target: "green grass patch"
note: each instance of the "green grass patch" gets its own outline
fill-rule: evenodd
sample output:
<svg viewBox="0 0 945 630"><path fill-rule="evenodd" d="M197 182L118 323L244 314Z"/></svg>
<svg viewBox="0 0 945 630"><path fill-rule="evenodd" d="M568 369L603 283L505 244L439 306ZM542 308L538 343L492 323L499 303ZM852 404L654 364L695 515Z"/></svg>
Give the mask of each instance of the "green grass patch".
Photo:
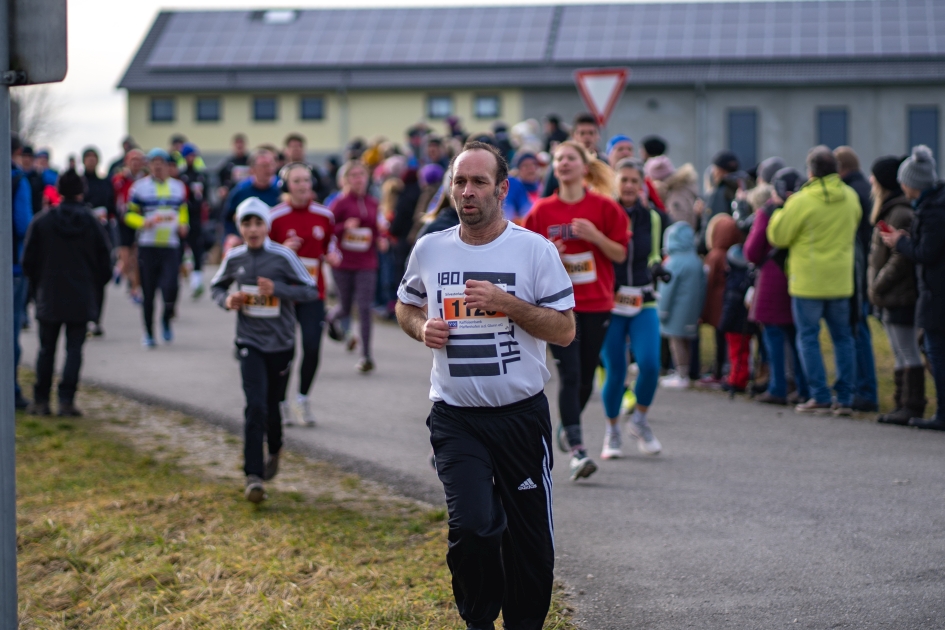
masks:
<svg viewBox="0 0 945 630"><path fill-rule="evenodd" d="M174 463L135 451L96 420L64 421L57 418L35 418L18 414L16 432L18 495L18 550L21 628L135 628L410 628L456 628L462 625L452 600L449 572L445 564L446 534L444 510L404 510L405 501L354 510L330 499L314 500L299 492L270 492L271 499L258 508L244 501L240 484L186 473ZM545 628L572 629L562 597L557 594Z"/></svg>

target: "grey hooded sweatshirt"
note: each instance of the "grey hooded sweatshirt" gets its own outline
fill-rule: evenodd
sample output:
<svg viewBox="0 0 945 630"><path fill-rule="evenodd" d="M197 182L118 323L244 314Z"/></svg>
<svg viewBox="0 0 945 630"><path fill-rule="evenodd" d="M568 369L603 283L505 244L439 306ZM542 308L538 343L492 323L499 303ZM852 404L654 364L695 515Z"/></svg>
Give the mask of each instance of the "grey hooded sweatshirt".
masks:
<svg viewBox="0 0 945 630"><path fill-rule="evenodd" d="M236 345L249 346L268 353L294 349L296 320L294 303L315 301L318 297L318 291L312 277L293 251L267 238L259 249L251 249L245 245L235 247L227 254L212 282L212 295L215 302L224 308L230 285L236 282L239 290L251 293L257 292L257 277L269 278L274 284L274 295L267 298L261 296L239 310L236 331Z"/></svg>

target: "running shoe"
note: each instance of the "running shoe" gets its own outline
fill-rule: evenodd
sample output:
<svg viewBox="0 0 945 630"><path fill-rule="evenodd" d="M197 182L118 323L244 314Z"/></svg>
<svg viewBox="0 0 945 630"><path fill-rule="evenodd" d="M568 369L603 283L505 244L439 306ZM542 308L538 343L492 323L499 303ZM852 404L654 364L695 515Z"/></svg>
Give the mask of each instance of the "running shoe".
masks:
<svg viewBox="0 0 945 630"><path fill-rule="evenodd" d="M558 447L560 451L566 453L570 451L570 447L567 438L565 430L562 424L559 424L556 431L556 442Z"/></svg>
<svg viewBox="0 0 945 630"><path fill-rule="evenodd" d="M104 335L104 331L99 323L93 323L90 330L89 334L93 337L100 337Z"/></svg>
<svg viewBox="0 0 945 630"><path fill-rule="evenodd" d="M192 289L191 296L194 301L198 299L203 295L205 288L204 290L204 285L200 284Z"/></svg>
<svg viewBox="0 0 945 630"><path fill-rule="evenodd" d="M162 335L164 342L170 344L173 340L173 333L169 322L162 322Z"/></svg>
<svg viewBox="0 0 945 630"><path fill-rule="evenodd" d="M267 498L262 479L256 475L248 475L246 478L246 482L244 494L245 498L249 501L256 504L260 503Z"/></svg>
<svg viewBox="0 0 945 630"><path fill-rule="evenodd" d="M281 401L279 404L279 408L283 426L298 426L299 423L292 407L288 401Z"/></svg>
<svg viewBox="0 0 945 630"><path fill-rule="evenodd" d="M854 409L849 405L845 405L838 403L832 404L832 415L839 417L848 417L852 416Z"/></svg>
<svg viewBox="0 0 945 630"><path fill-rule="evenodd" d="M348 352L353 352L357 348L358 344L358 339L353 333L348 333L346 336L346 348Z"/></svg>
<svg viewBox="0 0 945 630"><path fill-rule="evenodd" d="M655 437L645 417L639 414L635 414L627 425L628 432L637 439L638 448L641 453L651 455L656 455L660 453L662 448L660 443Z"/></svg>
<svg viewBox="0 0 945 630"><path fill-rule="evenodd" d="M636 408L637 399L633 390L629 388L625 391L621 405L620 414L625 415L631 415Z"/></svg>
<svg viewBox="0 0 945 630"><path fill-rule="evenodd" d="M608 426L605 434L604 443L601 455L601 459L607 460L612 459L616 459L622 457L621 442L622 442L620 430L618 426Z"/></svg>
<svg viewBox="0 0 945 630"><path fill-rule="evenodd" d="M805 402L797 405L795 408L795 413L804 413L818 415L830 415L832 412L832 405L830 402L818 403L815 399L811 398Z"/></svg>
<svg viewBox="0 0 945 630"><path fill-rule="evenodd" d="M132 291L129 295L132 302L137 305L141 305L143 302L143 298L140 291Z"/></svg>
<svg viewBox="0 0 945 630"><path fill-rule="evenodd" d="M316 421L307 396L299 396L297 399L297 404L301 418L301 423L305 426L312 427L316 426Z"/></svg>
<svg viewBox="0 0 945 630"><path fill-rule="evenodd" d="M279 469L279 461L280 455L277 453L273 455L269 455L265 463L263 480L266 481L272 480L278 473Z"/></svg>
<svg viewBox="0 0 945 630"><path fill-rule="evenodd" d="M152 349L156 347L156 343L152 335L145 334L142 339L142 346L148 349Z"/></svg>
<svg viewBox="0 0 945 630"><path fill-rule="evenodd" d="M588 478L598 469L597 465L590 459L585 450L581 449L574 452L570 461L570 480L576 481L582 478Z"/></svg>
<svg viewBox="0 0 945 630"><path fill-rule="evenodd" d="M326 331L329 338L337 342L340 342L344 340L344 332L339 325L337 321L326 321L325 324Z"/></svg>
<svg viewBox="0 0 945 630"><path fill-rule="evenodd" d="M690 386L690 382L689 378L676 374L675 374L661 378L659 382L659 386L666 389L672 389L679 390L688 389Z"/></svg>
<svg viewBox="0 0 945 630"><path fill-rule="evenodd" d="M371 358L364 357L355 366L358 371L362 373L367 373L372 371L375 366Z"/></svg>

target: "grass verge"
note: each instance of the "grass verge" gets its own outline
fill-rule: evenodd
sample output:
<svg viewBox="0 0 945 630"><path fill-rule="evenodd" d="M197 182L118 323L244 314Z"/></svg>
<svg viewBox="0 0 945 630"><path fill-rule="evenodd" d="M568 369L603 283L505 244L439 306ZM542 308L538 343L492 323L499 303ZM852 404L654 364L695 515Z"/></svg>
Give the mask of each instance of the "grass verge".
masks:
<svg viewBox="0 0 945 630"><path fill-rule="evenodd" d="M446 559L445 511L381 493L378 487L328 467L288 455L289 482L270 490L270 500L258 508L244 501L239 480L239 441L185 417L98 392L83 392L79 401L88 416L78 420L17 415L19 612L21 629L50 628L456 628L462 625L453 605ZM574 629L558 591L545 628ZM149 432L136 438L134 427L149 426Z"/></svg>

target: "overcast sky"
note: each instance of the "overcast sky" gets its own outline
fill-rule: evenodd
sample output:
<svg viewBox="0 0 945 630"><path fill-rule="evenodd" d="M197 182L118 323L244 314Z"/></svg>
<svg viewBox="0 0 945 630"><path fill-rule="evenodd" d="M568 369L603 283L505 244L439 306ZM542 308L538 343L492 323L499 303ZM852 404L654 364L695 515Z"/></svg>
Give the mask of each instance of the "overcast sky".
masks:
<svg viewBox="0 0 945 630"><path fill-rule="evenodd" d="M86 145L95 145L109 159L120 152L119 143L126 130L125 92L115 88L160 9L184 9L295 8L332 8L422 6L444 6L444 0L190 0L183 2L176 0L68 0L69 70L65 81L48 87L58 107L57 132L53 137L44 139L42 144L52 149L52 163L62 166L70 154L77 154ZM455 4L497 5L561 3L550 0L466 0ZM572 0L568 3L601 3L603 0Z"/></svg>

